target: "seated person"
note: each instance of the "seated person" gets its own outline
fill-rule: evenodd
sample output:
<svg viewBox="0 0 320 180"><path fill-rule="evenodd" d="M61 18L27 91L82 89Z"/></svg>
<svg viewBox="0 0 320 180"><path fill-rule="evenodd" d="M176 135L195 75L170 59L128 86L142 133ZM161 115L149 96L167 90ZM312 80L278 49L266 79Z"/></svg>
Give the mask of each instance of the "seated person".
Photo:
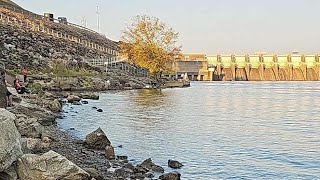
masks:
<svg viewBox="0 0 320 180"><path fill-rule="evenodd" d="M22 85L18 79L17 79L14 81L15 85L14 83L15 87L16 91L17 89L18 94L24 94L26 92L26 88Z"/></svg>

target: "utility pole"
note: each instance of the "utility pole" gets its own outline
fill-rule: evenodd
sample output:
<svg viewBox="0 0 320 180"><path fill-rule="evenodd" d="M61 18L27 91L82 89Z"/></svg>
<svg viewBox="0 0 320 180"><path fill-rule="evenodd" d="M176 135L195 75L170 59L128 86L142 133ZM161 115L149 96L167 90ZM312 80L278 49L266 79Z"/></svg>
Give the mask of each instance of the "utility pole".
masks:
<svg viewBox="0 0 320 180"><path fill-rule="evenodd" d="M99 35L100 33L100 14L99 7L97 4L96 8L97 12L96 10L97 16L97 28Z"/></svg>
<svg viewBox="0 0 320 180"><path fill-rule="evenodd" d="M87 21L85 16L83 16L81 23L83 27L87 27Z"/></svg>

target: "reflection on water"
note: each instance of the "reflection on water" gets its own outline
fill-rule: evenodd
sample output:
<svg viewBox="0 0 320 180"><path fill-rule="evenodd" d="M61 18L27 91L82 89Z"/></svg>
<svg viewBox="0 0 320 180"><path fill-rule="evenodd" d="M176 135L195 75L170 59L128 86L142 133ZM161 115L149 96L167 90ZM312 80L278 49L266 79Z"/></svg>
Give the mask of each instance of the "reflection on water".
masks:
<svg viewBox="0 0 320 180"><path fill-rule="evenodd" d="M62 127L67 129L73 127L77 129L76 134L81 138L98 127L102 127L114 145L123 145L123 149L115 149L118 154L127 155L139 162L151 156L155 162L165 167L168 159L172 158L180 161L186 165L180 170L184 179L288 179L316 179L320 177L320 118L318 114L320 107L320 83L298 82L213 82L211 83L193 83L191 88L181 89L165 89L160 92L147 90L112 92L101 95L100 101L89 101L89 105L65 107L68 112L66 119L59 122ZM103 109L104 113L97 113L92 107L95 106Z"/></svg>

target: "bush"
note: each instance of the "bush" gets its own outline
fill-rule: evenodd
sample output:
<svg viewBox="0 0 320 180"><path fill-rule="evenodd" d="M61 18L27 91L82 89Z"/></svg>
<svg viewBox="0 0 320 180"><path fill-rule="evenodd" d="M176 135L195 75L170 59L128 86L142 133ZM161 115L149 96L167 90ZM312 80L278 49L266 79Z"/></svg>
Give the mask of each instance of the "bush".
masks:
<svg viewBox="0 0 320 180"><path fill-rule="evenodd" d="M81 68L74 66L68 66L65 62L61 61L53 61L52 66L54 68L52 68L50 73L57 76L94 76L99 74L97 71L89 70L82 68Z"/></svg>
<svg viewBox="0 0 320 180"><path fill-rule="evenodd" d="M40 83L37 83L33 84L28 84L28 88L32 94L38 94L42 89L42 85Z"/></svg>

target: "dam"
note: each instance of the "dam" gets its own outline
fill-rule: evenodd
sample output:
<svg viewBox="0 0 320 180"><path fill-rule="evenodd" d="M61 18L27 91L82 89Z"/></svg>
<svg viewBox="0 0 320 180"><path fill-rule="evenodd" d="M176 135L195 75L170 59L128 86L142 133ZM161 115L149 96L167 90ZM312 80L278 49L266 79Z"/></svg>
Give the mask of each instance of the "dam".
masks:
<svg viewBox="0 0 320 180"><path fill-rule="evenodd" d="M177 70L177 75L190 72L194 78L191 80L208 81L316 81L320 80L320 68L319 55L308 55L291 54L287 55L212 55L214 56L205 55L203 59L198 59L194 60L190 59L184 59L176 61L175 65ZM195 67L195 62L203 64L202 65ZM196 71L196 67L200 67ZM179 68L182 66L183 64L183 68Z"/></svg>

